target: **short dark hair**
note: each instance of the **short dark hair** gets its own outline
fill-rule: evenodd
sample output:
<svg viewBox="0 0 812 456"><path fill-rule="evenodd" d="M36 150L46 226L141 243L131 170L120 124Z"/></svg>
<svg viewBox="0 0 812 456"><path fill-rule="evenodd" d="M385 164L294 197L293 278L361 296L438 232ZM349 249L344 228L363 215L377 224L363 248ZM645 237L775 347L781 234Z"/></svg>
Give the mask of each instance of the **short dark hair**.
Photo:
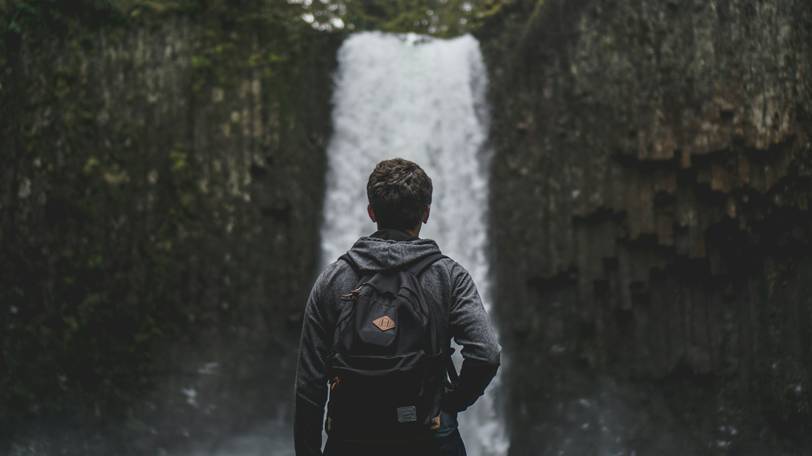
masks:
<svg viewBox="0 0 812 456"><path fill-rule="evenodd" d="M375 213L380 228L403 229L411 229L421 224L424 211L431 203L433 187L431 180L421 167L415 163L401 158L395 158L379 162L370 175L367 186L367 194L369 202Z"/></svg>

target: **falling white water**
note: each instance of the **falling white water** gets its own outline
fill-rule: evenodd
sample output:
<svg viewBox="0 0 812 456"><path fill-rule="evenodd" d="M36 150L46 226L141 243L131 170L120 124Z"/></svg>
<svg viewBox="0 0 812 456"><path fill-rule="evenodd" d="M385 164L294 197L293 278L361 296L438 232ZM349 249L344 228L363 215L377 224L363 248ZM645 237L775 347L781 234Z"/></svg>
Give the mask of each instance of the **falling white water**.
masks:
<svg viewBox="0 0 812 456"><path fill-rule="evenodd" d="M361 236L371 234L376 229L366 214L366 182L376 163L384 159L400 157L417 162L433 180L434 190L431 215L420 236L437 240L442 251L469 270L487 307L489 303L489 268L485 252L487 240L486 213L488 198L488 180L489 156L484 146L487 133L485 94L487 78L478 43L471 35L444 41L415 35L396 35L368 32L352 35L342 46L338 55L339 64L334 95L333 134L328 150L327 190L324 205L324 221L321 232L323 265L335 260ZM470 456L496 456L505 454L508 446L502 421L493 400L498 378L475 406L460 415L461 431Z"/></svg>

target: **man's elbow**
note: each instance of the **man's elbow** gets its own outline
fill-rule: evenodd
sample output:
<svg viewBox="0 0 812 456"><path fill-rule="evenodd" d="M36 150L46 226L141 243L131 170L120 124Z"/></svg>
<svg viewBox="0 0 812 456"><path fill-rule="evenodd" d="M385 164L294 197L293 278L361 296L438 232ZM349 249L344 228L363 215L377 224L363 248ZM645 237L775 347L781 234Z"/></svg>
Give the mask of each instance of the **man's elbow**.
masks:
<svg viewBox="0 0 812 456"><path fill-rule="evenodd" d="M464 370L477 371L477 377L489 378L495 375L501 363L501 350L497 347L496 349L487 351L480 353L480 356L472 357L465 357L463 365ZM468 365L468 369L464 368Z"/></svg>

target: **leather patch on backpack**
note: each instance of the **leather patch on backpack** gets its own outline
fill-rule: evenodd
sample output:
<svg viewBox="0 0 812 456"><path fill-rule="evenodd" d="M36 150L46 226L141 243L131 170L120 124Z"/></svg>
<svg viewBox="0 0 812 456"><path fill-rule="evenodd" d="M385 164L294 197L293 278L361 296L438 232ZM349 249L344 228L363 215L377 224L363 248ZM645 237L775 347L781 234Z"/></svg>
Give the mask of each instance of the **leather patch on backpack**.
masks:
<svg viewBox="0 0 812 456"><path fill-rule="evenodd" d="M395 323L390 317L386 316L382 316L372 321L372 322L378 329L382 331L386 331L391 329L395 327Z"/></svg>

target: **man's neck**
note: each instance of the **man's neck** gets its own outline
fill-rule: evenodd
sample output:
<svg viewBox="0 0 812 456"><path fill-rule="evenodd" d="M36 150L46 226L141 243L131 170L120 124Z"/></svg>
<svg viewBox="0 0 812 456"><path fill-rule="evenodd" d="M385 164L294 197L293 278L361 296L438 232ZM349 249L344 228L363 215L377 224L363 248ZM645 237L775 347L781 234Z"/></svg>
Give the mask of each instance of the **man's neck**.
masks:
<svg viewBox="0 0 812 456"><path fill-rule="evenodd" d="M420 225L417 225L419 226L413 229L407 230L404 231L412 237L417 238L419 237L420 229Z"/></svg>

